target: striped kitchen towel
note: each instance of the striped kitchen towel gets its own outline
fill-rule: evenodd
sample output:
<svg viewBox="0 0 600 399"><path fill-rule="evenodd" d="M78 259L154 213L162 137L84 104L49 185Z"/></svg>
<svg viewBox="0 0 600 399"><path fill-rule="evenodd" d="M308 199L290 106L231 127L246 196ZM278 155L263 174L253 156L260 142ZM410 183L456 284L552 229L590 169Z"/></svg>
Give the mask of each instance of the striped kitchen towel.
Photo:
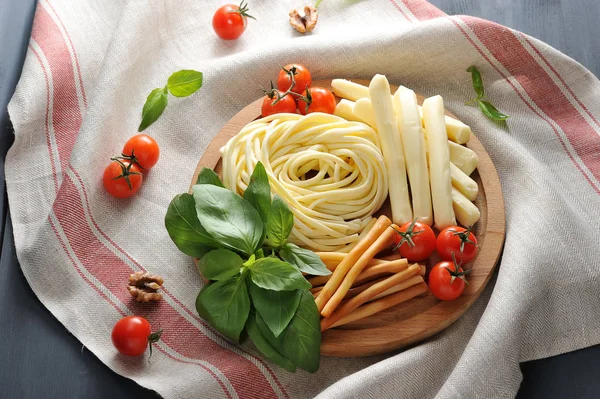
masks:
<svg viewBox="0 0 600 399"><path fill-rule="evenodd" d="M522 380L518 362L554 355L600 343L600 231L597 227L600 210L600 82L581 65L540 41L491 22L464 16L448 17L424 0L322 2L317 30L303 37L289 28L288 11L301 5L298 1L250 1L251 14L257 18L238 41L225 42L217 38L211 27L212 14L223 2L183 0L143 1L39 0L22 77L8 109L15 128L15 141L6 159L6 177L18 259L34 292L59 321L111 369L169 398L339 398L512 397ZM291 62L306 64L316 78L370 78L376 73L386 74L391 83L408 86L424 95L441 94L449 111L470 125L491 156L500 175L506 206L507 231L505 248L497 279L465 315L443 332L410 349L380 357L348 359L323 358L318 373L289 373L264 360L249 343L237 348L198 316L193 305L202 282L191 259L181 254L168 238L163 221L168 203L175 194L186 191L203 150L224 123L247 104L261 96L258 84L266 86L281 66ZM150 90L163 85L169 75L180 68L204 71L204 87L190 99L173 99L161 118L146 131L161 144L161 158L139 193L130 200L117 200L105 194L100 178L110 156L119 152L125 140L137 133L141 108ZM150 362L119 356L110 342L110 329L121 316L139 314L165 330ZM164 300L151 306L136 304L125 288L129 273L146 269L165 277ZM463 104L473 96L468 67L476 64L483 76L489 100L511 117L504 127L486 119L478 109Z"/></svg>

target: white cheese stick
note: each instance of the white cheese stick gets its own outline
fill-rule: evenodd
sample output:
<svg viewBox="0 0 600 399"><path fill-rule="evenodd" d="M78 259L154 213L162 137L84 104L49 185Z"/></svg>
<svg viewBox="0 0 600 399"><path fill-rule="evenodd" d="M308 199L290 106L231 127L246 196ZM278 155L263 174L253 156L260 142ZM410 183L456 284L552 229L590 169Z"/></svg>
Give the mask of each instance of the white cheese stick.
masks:
<svg viewBox="0 0 600 399"><path fill-rule="evenodd" d="M375 129L377 129L376 125L375 114L370 98L362 98L357 100L354 104L353 111L354 116L359 119L359 121L363 122L369 125Z"/></svg>
<svg viewBox="0 0 600 399"><path fill-rule="evenodd" d="M456 166L450 162L450 171L453 188L454 187L457 189L467 198L474 202L477 197L478 191L478 186L476 182Z"/></svg>
<svg viewBox="0 0 600 399"><path fill-rule="evenodd" d="M461 170L466 174L469 175L476 169L479 160L477 154L472 150L462 145L457 144L451 141L448 141L450 156L450 161Z"/></svg>
<svg viewBox="0 0 600 399"><path fill-rule="evenodd" d="M379 136L385 163L388 174L388 186L393 222L399 225L413 220L406 174L406 169L403 149L397 123L395 118L389 82L385 76L377 74L373 78L369 86L369 93L375 116L377 131ZM446 151L448 147L444 144Z"/></svg>
<svg viewBox="0 0 600 399"><path fill-rule="evenodd" d="M399 130L401 135L407 172L410 184L410 189L412 198L413 218L418 218L420 222L430 225L433 223L433 219L430 188L424 136L421 119L417 105L417 99L415 93L406 87L400 86L392 98Z"/></svg>
<svg viewBox="0 0 600 399"><path fill-rule="evenodd" d="M459 144L463 144L467 143L470 139L471 135L471 130L469 126L458 120L445 115L446 132L449 140Z"/></svg>
<svg viewBox="0 0 600 399"><path fill-rule="evenodd" d="M425 134L427 142L429 165L430 182L435 225L438 230L457 224L452 206L452 189L450 171L449 149L447 144L448 140L444 123L444 109L442 97L438 95L426 99L423 104L423 114L425 125Z"/></svg>
<svg viewBox="0 0 600 399"><path fill-rule="evenodd" d="M340 97L353 101L357 101L362 98L368 98L369 96L368 88L366 86L343 79L333 79L331 85L334 93ZM453 141L459 144L464 144L469 141L471 134L471 130L469 126L458 120L448 116L444 116L448 138ZM419 112L422 113L422 107L419 105Z"/></svg>
<svg viewBox="0 0 600 399"><path fill-rule="evenodd" d="M465 227L469 227L475 224L479 220L480 216L480 212L476 206L458 190L453 187L452 190L452 202L453 208L459 223Z"/></svg>
<svg viewBox="0 0 600 399"><path fill-rule="evenodd" d="M334 93L338 96L352 101L356 101L361 98L369 98L369 91L368 87L350 81L345 79L333 79L331 83L332 88Z"/></svg>
<svg viewBox="0 0 600 399"><path fill-rule="evenodd" d="M334 115L341 117L349 121L358 121L363 122L362 120L354 115L353 109L355 102L344 99L341 99L336 106L334 113Z"/></svg>

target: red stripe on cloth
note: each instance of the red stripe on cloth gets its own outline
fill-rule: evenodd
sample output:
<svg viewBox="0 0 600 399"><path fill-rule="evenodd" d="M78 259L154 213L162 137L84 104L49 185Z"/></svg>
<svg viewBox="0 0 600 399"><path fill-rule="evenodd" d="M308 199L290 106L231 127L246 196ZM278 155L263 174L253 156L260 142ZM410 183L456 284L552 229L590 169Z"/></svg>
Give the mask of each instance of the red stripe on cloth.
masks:
<svg viewBox="0 0 600 399"><path fill-rule="evenodd" d="M71 255L57 228L53 222L51 217L48 217L48 221L52 228L64 251L67 255L73 266L77 271L81 278L103 298L118 312L123 316L127 316L127 313L123 312L119 306L113 301L92 282L87 278ZM217 375L209 368L203 365L178 359L159 347L155 347L161 352L171 359L183 363L190 364L202 367L204 369L216 379L222 388L227 397L231 399L231 396L225 386L225 385Z"/></svg>
<svg viewBox="0 0 600 399"><path fill-rule="evenodd" d="M272 387L265 377L252 362L222 347L201 332L166 302L162 301L150 307L136 303L126 289L128 278L133 271L126 263L102 244L94 235L86 219L84 210L75 185L66 174L54 205L53 210L76 257L90 274L108 291L135 314L147 317L153 325L164 329L162 341L178 353L189 358L201 360L212 364L224 374L240 397L254 398L277 397Z"/></svg>
<svg viewBox="0 0 600 399"><path fill-rule="evenodd" d="M65 60L70 60L70 54L60 31L58 27L43 6L39 5L36 10L32 32L32 37L40 47L49 65L53 83L53 106L52 121L63 175L67 167L70 155L82 122L74 79L73 65Z"/></svg>
<svg viewBox="0 0 600 399"><path fill-rule="evenodd" d="M494 23L471 17L462 17L462 19L492 55L519 83L534 103L561 128L577 155L596 179L600 181L600 137L564 94L552 79L520 42L510 29Z"/></svg>
<svg viewBox="0 0 600 399"><path fill-rule="evenodd" d="M418 20L422 21L446 16L446 14L442 11L428 2L423 0L402 0L402 1L410 11Z"/></svg>
<svg viewBox="0 0 600 399"><path fill-rule="evenodd" d="M93 288L99 295L116 309L123 317L127 315L103 292L99 289L90 281L79 267L77 263L73 258L71 254L61 236L51 217L49 215L48 221L64 251L68 257L72 264L75 269L82 279L87 282L89 286Z"/></svg>
<svg viewBox="0 0 600 399"><path fill-rule="evenodd" d="M59 15L54 8L50 2L50 1L46 0L45 4L47 4L55 15L64 31L67 37L73 56L77 72L79 82L81 90L82 97L84 105L87 109L87 99L85 93L83 84L83 80L79 63L77 53L67 29Z"/></svg>
<svg viewBox="0 0 600 399"><path fill-rule="evenodd" d="M49 123L50 113L49 109L50 105L50 89L49 78L46 70L40 56L30 43L29 48L35 56L38 61L43 72L45 81L46 89L46 99L45 122L45 130L46 140L50 161L53 178L55 189L55 193L59 192L58 191L58 181L56 169L54 156L51 143L49 128Z"/></svg>
<svg viewBox="0 0 600 399"><path fill-rule="evenodd" d="M390 1L394 6L403 16L407 21L412 22L412 18L402 9L395 0L390 0Z"/></svg>
<svg viewBox="0 0 600 399"><path fill-rule="evenodd" d="M512 88L525 105L536 115L547 123L554 132L564 150L580 172L588 182L595 190L600 195L600 191L579 165L567 147L555 126L544 118L542 114L533 107L529 103L513 83L508 78L492 61L474 41L458 22L452 18L449 18L461 32L464 36L473 46L479 53L505 80Z"/></svg>
<svg viewBox="0 0 600 399"><path fill-rule="evenodd" d="M566 90L570 93L578 104L595 123L600 128L600 123L597 119L580 100L576 94L572 90L553 66L543 54L525 35L521 35L522 39L524 39L531 47L534 51L542 60L545 64L556 76L562 84Z"/></svg>

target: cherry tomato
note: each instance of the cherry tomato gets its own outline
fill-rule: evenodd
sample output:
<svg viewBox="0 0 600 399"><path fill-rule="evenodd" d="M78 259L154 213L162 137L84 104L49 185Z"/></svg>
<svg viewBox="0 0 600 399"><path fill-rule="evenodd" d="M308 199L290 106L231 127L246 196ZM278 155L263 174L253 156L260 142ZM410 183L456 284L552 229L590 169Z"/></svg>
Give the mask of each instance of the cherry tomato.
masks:
<svg viewBox="0 0 600 399"><path fill-rule="evenodd" d="M240 6L228 4L221 7L216 11L213 17L212 23L214 31L221 39L228 40L233 40L239 38L245 30L247 25L247 18L255 18L248 14L247 2L245 5L243 0L240 5Z"/></svg>
<svg viewBox="0 0 600 399"><path fill-rule="evenodd" d="M452 261L443 261L438 263L431 269L428 282L432 294L437 298L441 300L453 300L457 298L463 293L466 282L465 276L470 270L465 271Z"/></svg>
<svg viewBox="0 0 600 399"><path fill-rule="evenodd" d="M471 233L471 229L467 229L457 226L451 226L442 230L438 236L436 246L437 251L441 258L445 260L452 260L452 254L454 254L456 260L459 264L463 264L471 262L476 257L478 250L477 240L473 233Z"/></svg>
<svg viewBox="0 0 600 399"><path fill-rule="evenodd" d="M121 354L129 356L138 356L143 354L148 346L153 343L158 341L162 332L160 329L157 333L152 333L150 324L145 318L137 316L127 316L118 321L113 328L111 336L114 346Z"/></svg>
<svg viewBox="0 0 600 399"><path fill-rule="evenodd" d="M296 103L294 98L289 93L282 98L274 105L272 105L277 99L276 95L272 98L266 95L262 102L261 112L263 117L279 113L296 113ZM279 93L276 89L275 93Z"/></svg>
<svg viewBox="0 0 600 399"><path fill-rule="evenodd" d="M401 256L411 262L417 262L425 260L434 252L436 245L436 237L431 227L426 224L418 222L416 218L413 222L408 222L400 226L396 240L396 248Z"/></svg>
<svg viewBox="0 0 600 399"><path fill-rule="evenodd" d="M298 99L298 109L301 114L304 115L315 112L321 112L331 114L335 111L336 101L332 92L327 89L319 87L313 87L306 90L302 93L302 97Z"/></svg>
<svg viewBox="0 0 600 399"><path fill-rule="evenodd" d="M287 64L279 73L277 83L277 87L281 92L285 92L291 87L291 78L290 73L293 73L295 84L291 91L298 94L303 93L312 83L312 78L308 69L300 64Z"/></svg>
<svg viewBox="0 0 600 399"><path fill-rule="evenodd" d="M140 168L128 160L116 161L118 160L113 160L104 171L103 178L103 185L108 193L117 198L128 198L138 192L141 187L143 179Z"/></svg>
<svg viewBox="0 0 600 399"><path fill-rule="evenodd" d="M156 164L160 155L160 150L156 141L151 137L145 134L139 134L134 136L127 141L122 151L123 155L128 156L135 156L138 165L143 169L148 170Z"/></svg>

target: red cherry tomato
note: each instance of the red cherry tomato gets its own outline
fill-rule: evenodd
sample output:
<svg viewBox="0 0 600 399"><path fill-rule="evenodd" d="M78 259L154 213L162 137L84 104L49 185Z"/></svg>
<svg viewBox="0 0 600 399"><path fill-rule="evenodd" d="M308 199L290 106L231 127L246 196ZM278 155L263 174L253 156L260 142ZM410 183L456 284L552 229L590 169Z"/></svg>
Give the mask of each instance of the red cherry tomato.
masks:
<svg viewBox="0 0 600 399"><path fill-rule="evenodd" d="M160 155L160 150L156 141L151 137L145 134L139 134L134 136L127 141L122 151L125 156L135 156L138 164L142 169L148 170L156 164Z"/></svg>
<svg viewBox="0 0 600 399"><path fill-rule="evenodd" d="M111 336L113 344L118 351L124 355L131 356L138 356L143 354L151 343L157 342L162 331L156 333L152 333L150 324L145 318L137 316L127 316L118 321L113 328Z"/></svg>
<svg viewBox="0 0 600 399"><path fill-rule="evenodd" d="M298 99L298 109L301 114L305 115L309 113L320 112L331 114L335 113L336 101L332 92L327 89L319 87L313 87L306 90L302 93L302 97Z"/></svg>
<svg viewBox="0 0 600 399"><path fill-rule="evenodd" d="M453 300L459 297L464 292L466 281L465 276L470 270L466 272L451 261L443 261L438 263L431 269L428 282L432 294L437 298L441 300Z"/></svg>
<svg viewBox="0 0 600 399"><path fill-rule="evenodd" d="M121 161L112 161L105 170L103 176L103 185L108 193L117 198L127 198L132 196L140 190L143 179L140 168L128 160L123 160Z"/></svg>
<svg viewBox="0 0 600 399"><path fill-rule="evenodd" d="M437 251L441 258L445 260L452 260L452 254L454 254L455 259L460 264L470 263L476 257L478 250L477 239L471 231L462 227L456 226L451 226L442 230L438 236L436 246Z"/></svg>
<svg viewBox="0 0 600 399"><path fill-rule="evenodd" d="M273 104L277 99L276 94L273 98L269 98L269 96L265 96L262 103L261 112L263 117L279 113L296 113L296 104L295 99L289 94L281 98L274 106ZM279 93L276 89L275 92Z"/></svg>
<svg viewBox="0 0 600 399"><path fill-rule="evenodd" d="M286 92L290 87L292 83L290 73L293 73L295 84L291 91L298 94L303 93L312 83L312 78L308 69L300 64L287 64L279 73L277 83L277 88L282 92Z"/></svg>
<svg viewBox="0 0 600 399"><path fill-rule="evenodd" d="M240 6L229 4L220 7L215 13L212 20L213 29L220 38L226 40L233 40L239 38L245 30L247 25L247 17L255 18L248 14L247 2L245 5L243 0Z"/></svg>
<svg viewBox="0 0 600 399"><path fill-rule="evenodd" d="M411 262L417 262L425 260L434 252L436 245L436 237L431 227L426 224L419 222L415 220L412 222L408 222L402 225L398 230L398 234L396 237L396 248L401 256Z"/></svg>

